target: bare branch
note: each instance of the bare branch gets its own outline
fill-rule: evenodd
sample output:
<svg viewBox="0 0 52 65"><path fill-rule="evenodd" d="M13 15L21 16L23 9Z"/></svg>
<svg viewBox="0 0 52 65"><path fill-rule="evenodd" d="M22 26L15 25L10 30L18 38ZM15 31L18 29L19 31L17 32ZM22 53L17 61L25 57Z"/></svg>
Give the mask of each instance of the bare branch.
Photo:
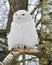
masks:
<svg viewBox="0 0 52 65"><path fill-rule="evenodd" d="M26 54L32 54L36 55L34 54L39 53L39 50L34 48L32 49L13 49L6 57L1 63L0 61L0 65L8 65L9 64L10 65L11 61L16 57L16 58L21 54L25 53Z"/></svg>
<svg viewBox="0 0 52 65"><path fill-rule="evenodd" d="M31 12L30 14L32 15L35 11L42 3L40 1L40 4L39 4L35 7L34 8Z"/></svg>

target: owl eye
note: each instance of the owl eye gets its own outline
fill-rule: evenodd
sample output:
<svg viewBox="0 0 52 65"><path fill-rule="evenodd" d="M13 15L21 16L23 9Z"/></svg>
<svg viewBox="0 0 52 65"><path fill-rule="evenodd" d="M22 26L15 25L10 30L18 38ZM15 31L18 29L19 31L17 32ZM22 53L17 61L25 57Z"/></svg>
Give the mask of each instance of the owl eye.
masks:
<svg viewBox="0 0 52 65"><path fill-rule="evenodd" d="M15 14L16 16L18 15L16 14Z"/></svg>
<svg viewBox="0 0 52 65"><path fill-rule="evenodd" d="M23 17L25 14L22 14Z"/></svg>

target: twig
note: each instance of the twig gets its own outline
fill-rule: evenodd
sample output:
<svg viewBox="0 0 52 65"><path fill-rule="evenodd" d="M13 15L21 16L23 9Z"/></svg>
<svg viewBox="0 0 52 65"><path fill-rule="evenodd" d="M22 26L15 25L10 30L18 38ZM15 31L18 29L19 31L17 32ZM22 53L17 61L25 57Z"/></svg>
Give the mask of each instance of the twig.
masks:
<svg viewBox="0 0 52 65"><path fill-rule="evenodd" d="M30 14L32 15L35 11L42 3L40 1L40 4L39 4L35 7L34 8L31 12Z"/></svg>

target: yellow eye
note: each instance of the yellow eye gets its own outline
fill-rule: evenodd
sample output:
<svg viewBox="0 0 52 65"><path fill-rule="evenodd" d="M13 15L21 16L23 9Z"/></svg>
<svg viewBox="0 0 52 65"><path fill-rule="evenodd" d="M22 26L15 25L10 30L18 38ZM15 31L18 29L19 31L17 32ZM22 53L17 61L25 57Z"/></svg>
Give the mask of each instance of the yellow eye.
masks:
<svg viewBox="0 0 52 65"><path fill-rule="evenodd" d="M16 14L15 14L16 16L18 15Z"/></svg>
<svg viewBox="0 0 52 65"><path fill-rule="evenodd" d="M25 14L22 14L23 17Z"/></svg>

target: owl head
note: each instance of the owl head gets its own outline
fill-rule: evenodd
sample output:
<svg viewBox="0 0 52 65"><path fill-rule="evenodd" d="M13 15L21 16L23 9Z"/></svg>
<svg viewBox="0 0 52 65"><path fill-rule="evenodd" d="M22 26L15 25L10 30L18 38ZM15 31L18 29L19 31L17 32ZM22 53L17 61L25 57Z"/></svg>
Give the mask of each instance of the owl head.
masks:
<svg viewBox="0 0 52 65"><path fill-rule="evenodd" d="M23 23L28 22L30 22L32 20L32 16L25 10L19 10L15 12L13 16L13 22Z"/></svg>

